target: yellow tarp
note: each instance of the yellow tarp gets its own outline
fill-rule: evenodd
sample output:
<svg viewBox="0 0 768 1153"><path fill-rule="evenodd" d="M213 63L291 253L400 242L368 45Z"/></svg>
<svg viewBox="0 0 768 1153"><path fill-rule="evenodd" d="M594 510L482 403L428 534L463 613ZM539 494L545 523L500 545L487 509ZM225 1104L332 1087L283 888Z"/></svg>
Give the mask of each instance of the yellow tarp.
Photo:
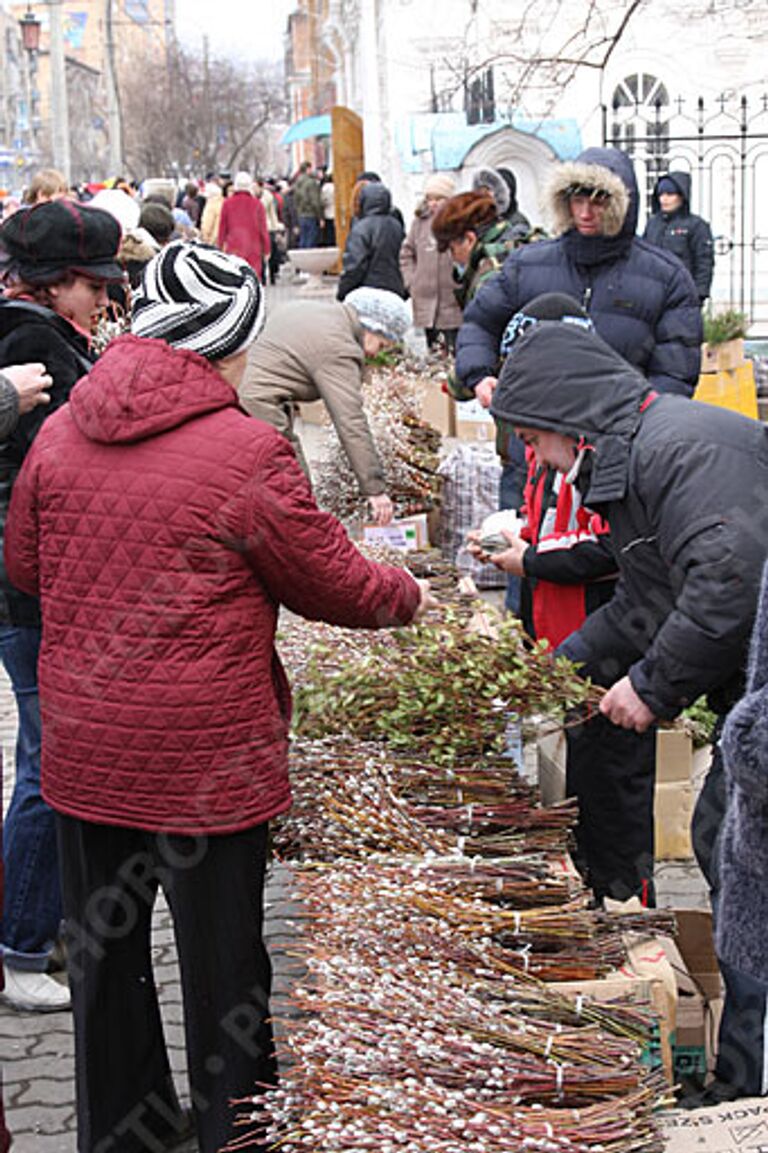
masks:
<svg viewBox="0 0 768 1153"><path fill-rule="evenodd" d="M736 411L753 418L758 419L758 410L753 367L752 362L748 360L734 370L702 374L699 378L698 386L694 394L694 399Z"/></svg>

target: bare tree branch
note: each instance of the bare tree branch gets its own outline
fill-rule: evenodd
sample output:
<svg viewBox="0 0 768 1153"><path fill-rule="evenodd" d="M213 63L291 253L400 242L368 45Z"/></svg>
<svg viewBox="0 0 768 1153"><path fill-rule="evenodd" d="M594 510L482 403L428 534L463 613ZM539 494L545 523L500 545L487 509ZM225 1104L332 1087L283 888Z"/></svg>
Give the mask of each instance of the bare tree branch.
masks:
<svg viewBox="0 0 768 1153"><path fill-rule="evenodd" d="M281 77L273 65L249 66L209 57L206 49L199 53L176 47L167 65L139 69L123 87L125 153L130 174L138 178L150 175L189 173L199 174L240 165L257 171L268 155L264 130L270 121L284 116L284 92Z"/></svg>

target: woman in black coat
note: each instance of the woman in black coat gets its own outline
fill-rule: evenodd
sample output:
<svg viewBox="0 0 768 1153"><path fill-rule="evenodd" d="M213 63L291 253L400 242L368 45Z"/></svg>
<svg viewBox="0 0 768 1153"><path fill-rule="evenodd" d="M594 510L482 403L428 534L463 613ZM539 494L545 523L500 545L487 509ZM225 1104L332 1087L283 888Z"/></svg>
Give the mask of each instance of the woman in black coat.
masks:
<svg viewBox="0 0 768 1153"><path fill-rule="evenodd" d="M0 443L0 534L4 529L13 483L44 419L67 402L74 383L90 369L95 359L90 348L90 328L96 314L107 305L106 283L123 279L123 270L116 260L121 234L119 223L107 212L61 200L40 204L12 215L0 228L0 244L5 251L4 295L0 301L0 367L35 361L44 365L50 382L50 403L25 412ZM69 1006L69 990L45 973L62 918L54 816L40 794L40 719L37 680L37 661L41 638L38 601L14 589L0 564L0 656L13 687L19 716L15 787L5 823L4 866L4 909L0 934L5 972L4 1001L22 1011L58 1011Z"/></svg>

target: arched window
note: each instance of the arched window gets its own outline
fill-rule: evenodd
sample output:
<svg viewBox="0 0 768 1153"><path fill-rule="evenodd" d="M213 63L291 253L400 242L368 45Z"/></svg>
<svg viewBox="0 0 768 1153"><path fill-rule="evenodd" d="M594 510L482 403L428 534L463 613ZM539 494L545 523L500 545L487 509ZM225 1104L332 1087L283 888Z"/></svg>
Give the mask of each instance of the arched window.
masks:
<svg viewBox="0 0 768 1153"><path fill-rule="evenodd" d="M624 78L614 89L612 100L611 142L633 157L638 168L644 171L646 199L649 203L652 189L658 177L668 168L670 102L667 88L657 77L645 72L638 72Z"/></svg>

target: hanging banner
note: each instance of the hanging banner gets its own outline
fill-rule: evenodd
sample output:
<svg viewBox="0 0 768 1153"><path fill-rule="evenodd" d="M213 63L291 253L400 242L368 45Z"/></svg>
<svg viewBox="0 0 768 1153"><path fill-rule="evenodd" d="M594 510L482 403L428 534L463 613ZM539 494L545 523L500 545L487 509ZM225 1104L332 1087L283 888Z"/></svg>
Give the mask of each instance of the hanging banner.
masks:
<svg viewBox="0 0 768 1153"><path fill-rule="evenodd" d="M64 40L69 47L75 50L83 49L84 39L88 16L87 12L73 12L69 11L64 13L63 18L63 36Z"/></svg>
<svg viewBox="0 0 768 1153"><path fill-rule="evenodd" d="M150 17L148 0L124 0L124 10L126 15L137 24L145 24L149 22Z"/></svg>

